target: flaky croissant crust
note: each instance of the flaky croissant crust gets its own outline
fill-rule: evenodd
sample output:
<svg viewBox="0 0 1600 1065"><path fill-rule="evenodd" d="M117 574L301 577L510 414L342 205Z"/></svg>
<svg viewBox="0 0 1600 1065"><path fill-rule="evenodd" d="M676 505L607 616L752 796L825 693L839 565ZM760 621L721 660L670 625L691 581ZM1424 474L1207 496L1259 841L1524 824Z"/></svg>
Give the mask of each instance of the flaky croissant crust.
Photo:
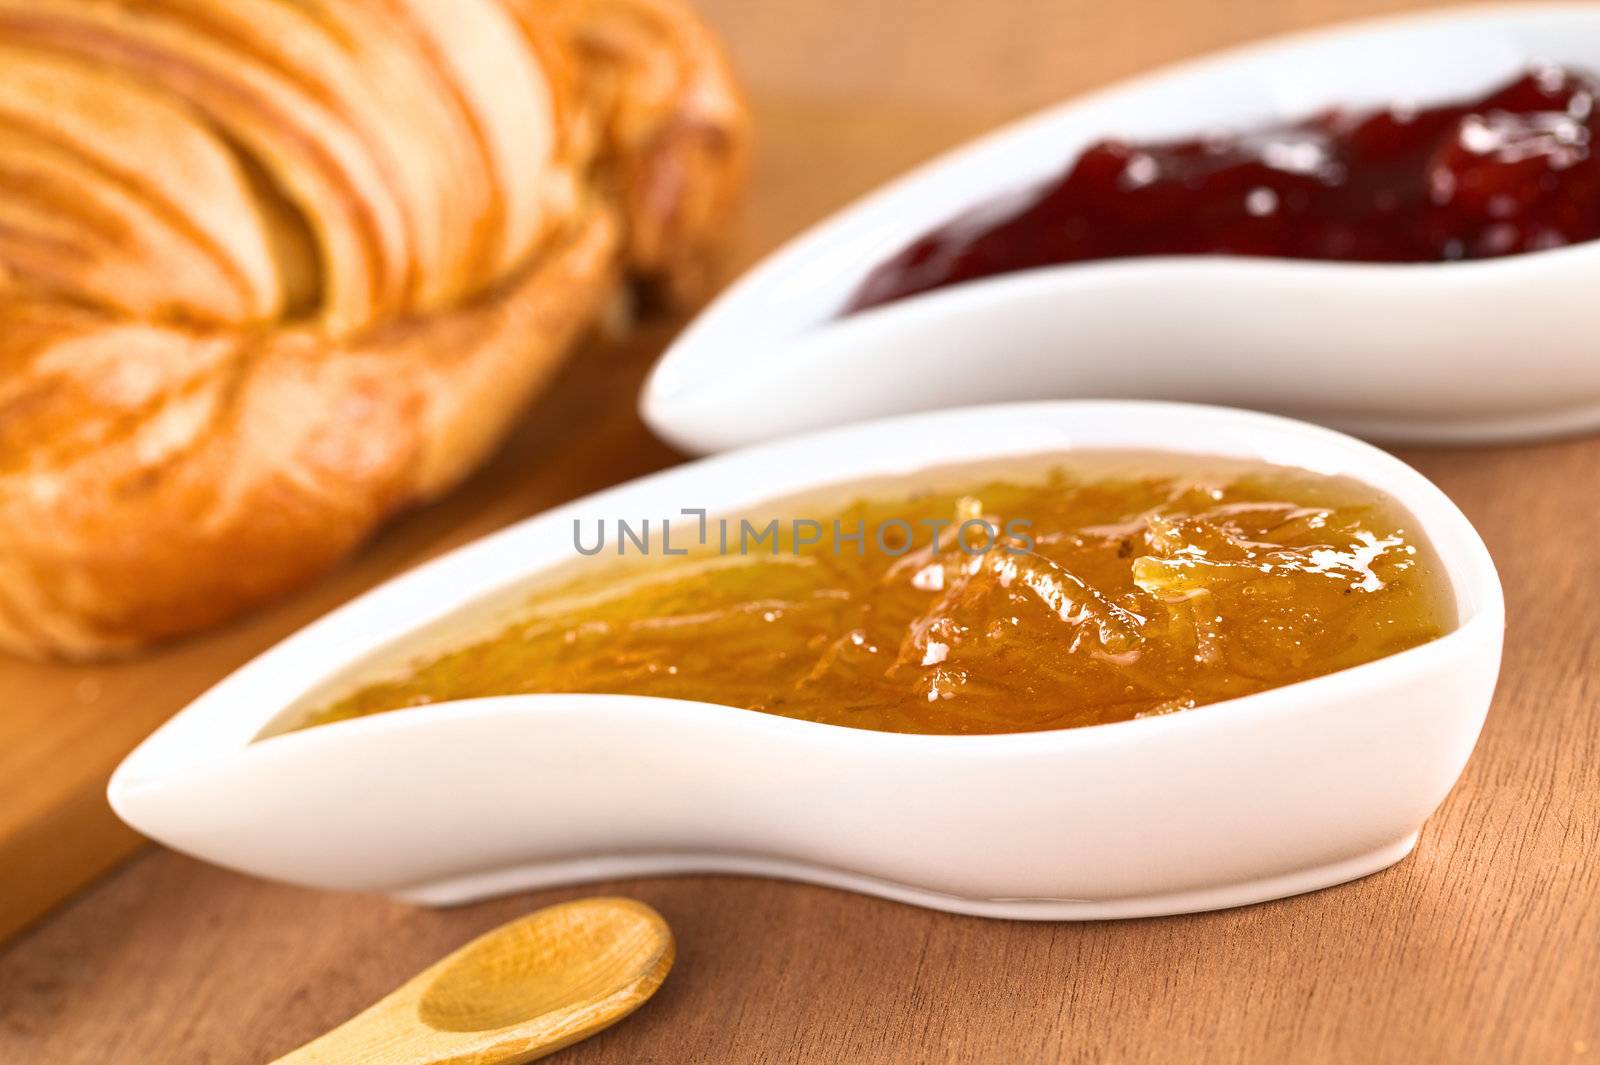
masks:
<svg viewBox="0 0 1600 1065"><path fill-rule="evenodd" d="M126 650L215 623L307 580L339 559L393 512L444 490L478 462L628 276L683 298L703 284L708 253L743 180L747 116L714 40L677 0L0 0L0 646L25 653L86 657Z"/></svg>

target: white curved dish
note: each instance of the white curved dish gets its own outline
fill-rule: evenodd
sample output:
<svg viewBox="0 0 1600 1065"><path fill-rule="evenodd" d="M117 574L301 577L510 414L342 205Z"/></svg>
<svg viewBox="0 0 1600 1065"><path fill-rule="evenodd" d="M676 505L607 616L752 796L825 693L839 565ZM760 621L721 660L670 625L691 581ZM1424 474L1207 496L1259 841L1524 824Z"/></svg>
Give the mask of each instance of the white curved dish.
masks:
<svg viewBox="0 0 1600 1065"><path fill-rule="evenodd" d="M1400 461L1346 436L1264 414L1177 405L1080 402L968 408L833 430L694 463L561 507L426 564L330 614L228 677L154 734L121 765L108 788L112 806L130 825L178 849L238 870L315 887L380 891L435 904L555 883L664 872L738 872L814 881L958 912L1018 918L1117 918L1231 906L1318 888L1373 872L1403 857L1464 766L1480 729L1498 673L1504 610L1495 567L1471 525L1439 490ZM572 554L572 521L675 514L688 505L725 513L815 487L953 462L1084 448L1131 447L1256 458L1359 478L1402 501L1438 550L1458 599L1461 627L1435 642L1351 670L1182 714L1065 731L974 737L887 735L702 704L620 696L512 696L400 711L250 742L279 713L356 661Z"/></svg>
<svg viewBox="0 0 1600 1065"><path fill-rule="evenodd" d="M1382 265L1216 257L1130 259L1044 268L940 290L839 320L838 312L866 273L915 238L972 207L1057 174L1090 143L1109 135L1145 141L1302 116L1336 104L1364 109L1409 100L1425 105L1485 92L1538 58L1600 71L1600 6L1571 4L1465 9L1373 21L1242 48L1175 67L1051 108L935 160L810 230L755 268L708 308L663 356L640 399L645 418L660 435L692 453L716 451L795 431L913 410L1017 399L1127 397L1220 403L1278 411L1386 440L1461 443L1570 433L1600 426L1600 305L1589 292L1600 271L1600 243L1470 263Z"/></svg>

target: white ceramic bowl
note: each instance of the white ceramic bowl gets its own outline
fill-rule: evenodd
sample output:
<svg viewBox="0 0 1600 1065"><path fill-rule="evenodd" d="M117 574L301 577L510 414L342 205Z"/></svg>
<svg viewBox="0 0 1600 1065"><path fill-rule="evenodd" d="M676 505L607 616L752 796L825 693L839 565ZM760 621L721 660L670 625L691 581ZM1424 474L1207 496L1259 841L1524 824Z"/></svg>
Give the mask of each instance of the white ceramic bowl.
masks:
<svg viewBox="0 0 1600 1065"><path fill-rule="evenodd" d="M1134 397L1219 403L1279 411L1384 440L1463 442L1566 433L1600 426L1600 302L1591 295L1600 271L1600 243L1470 263L1379 265L1220 257L1157 257L1060 266L998 277L911 298L842 320L836 315L866 273L916 237L972 207L1057 174L1091 142L1112 135L1145 141L1304 116L1336 104L1369 109L1408 99L1422 104L1472 98L1515 76L1535 57L1600 71L1600 4L1465 9L1388 19L1288 38L1184 64L1042 112L928 164L809 231L755 268L703 313L661 359L642 396L643 415L659 434L691 452L717 451L782 434L888 414L962 404L1038 398Z"/></svg>
<svg viewBox="0 0 1600 1065"><path fill-rule="evenodd" d="M403 575L318 621L222 681L144 742L113 775L108 797L126 822L172 847L238 870L317 887L381 891L428 903L453 903L517 889L610 877L681 872L735 872L815 881L957 912L1023 918L1106 918L1224 907L1301 892L1368 874L1403 857L1462 769L1476 740L1498 675L1504 607L1495 568L1475 531L1444 494L1400 461L1344 435L1271 416L1186 405L1070 402L973 408L887 420L784 441L683 466L536 516ZM1176 715L1062 731L967 737L875 733L690 702L619 696L517 695L388 713L250 742L279 713L357 660L573 554L573 521L674 515L685 506L728 512L818 486L949 463L1076 448L1140 448L1246 457L1355 477L1401 500L1437 548L1458 599L1461 627L1430 644L1329 676Z"/></svg>

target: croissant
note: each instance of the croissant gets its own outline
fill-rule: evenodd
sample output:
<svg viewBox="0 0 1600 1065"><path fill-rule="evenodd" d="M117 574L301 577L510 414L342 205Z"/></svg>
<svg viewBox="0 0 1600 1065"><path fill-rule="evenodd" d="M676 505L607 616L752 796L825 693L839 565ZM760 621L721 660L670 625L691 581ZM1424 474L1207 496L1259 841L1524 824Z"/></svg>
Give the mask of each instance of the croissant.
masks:
<svg viewBox="0 0 1600 1065"><path fill-rule="evenodd" d="M219 622L309 580L355 547L388 516L448 489L487 454L576 340L632 280L674 299L693 298L741 183L748 137L746 112L715 40L676 0L0 0L0 646L18 653L86 658L131 650Z"/></svg>

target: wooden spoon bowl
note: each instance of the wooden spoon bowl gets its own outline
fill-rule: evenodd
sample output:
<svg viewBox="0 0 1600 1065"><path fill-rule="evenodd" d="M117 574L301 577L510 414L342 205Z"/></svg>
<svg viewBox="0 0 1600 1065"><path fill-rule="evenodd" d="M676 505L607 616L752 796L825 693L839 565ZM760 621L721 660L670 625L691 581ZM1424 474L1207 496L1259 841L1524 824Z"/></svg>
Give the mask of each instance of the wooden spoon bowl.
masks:
<svg viewBox="0 0 1600 1065"><path fill-rule="evenodd" d="M448 1062L458 1065L513 1065L538 1059L592 1035L628 1015L651 996L664 979L674 960L674 940L666 923L652 908L628 898L595 898L551 906L485 934L423 972L345 1024L279 1060L277 1065L425 1065Z"/></svg>

